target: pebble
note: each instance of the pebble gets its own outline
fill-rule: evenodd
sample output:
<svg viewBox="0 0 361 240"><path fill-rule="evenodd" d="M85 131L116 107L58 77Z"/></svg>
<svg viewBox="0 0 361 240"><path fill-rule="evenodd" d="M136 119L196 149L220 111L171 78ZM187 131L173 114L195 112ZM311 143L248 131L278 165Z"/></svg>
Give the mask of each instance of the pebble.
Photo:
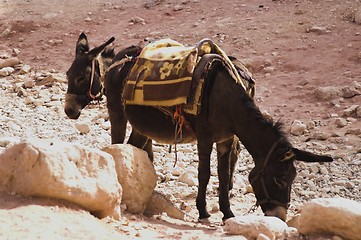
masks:
<svg viewBox="0 0 361 240"><path fill-rule="evenodd" d="M80 123L76 122L75 125L76 129L82 134L86 134L90 132L90 126L88 124L84 123Z"/></svg>
<svg viewBox="0 0 361 240"><path fill-rule="evenodd" d="M328 33L328 31L326 27L317 26L314 26L310 27L307 31L307 32L311 32L319 34L324 34Z"/></svg>
<svg viewBox="0 0 361 240"><path fill-rule="evenodd" d="M292 122L290 133L296 136L300 136L300 135L304 134L304 133L307 128L307 127L303 122L299 120L296 120Z"/></svg>
<svg viewBox="0 0 361 240"><path fill-rule="evenodd" d="M347 120L343 118L336 118L335 121L336 126L341 128L347 126Z"/></svg>
<svg viewBox="0 0 361 240"><path fill-rule="evenodd" d="M325 175L329 174L329 172L327 168L325 167L327 166L321 165L319 168L321 174Z"/></svg>
<svg viewBox="0 0 361 240"><path fill-rule="evenodd" d="M23 85L23 86L26 90L26 88L31 88L35 87L35 82L32 80L27 80L29 81L25 81Z"/></svg>
<svg viewBox="0 0 361 240"><path fill-rule="evenodd" d="M310 169L312 173L318 173L319 172L319 168L317 164L312 164L311 166L310 164Z"/></svg>
<svg viewBox="0 0 361 240"><path fill-rule="evenodd" d="M102 129L107 130L109 130L111 127L110 121L106 121L101 124Z"/></svg>
<svg viewBox="0 0 361 240"><path fill-rule="evenodd" d="M13 67L21 62L19 60L17 57L11 57L13 58L1 59L0 60L0 68L11 67Z"/></svg>
<svg viewBox="0 0 361 240"><path fill-rule="evenodd" d="M319 131L317 131L313 133L312 137L317 140L325 140L329 138L329 134L325 132Z"/></svg>
<svg viewBox="0 0 361 240"><path fill-rule="evenodd" d="M0 71L0 76L3 77L9 76L11 74L15 71L15 69L11 67L3 67L5 68L1 68Z"/></svg>
<svg viewBox="0 0 361 240"><path fill-rule="evenodd" d="M145 25L146 23L144 19L140 17L134 16L136 17L132 17L130 20L130 22L134 24L138 24Z"/></svg>
<svg viewBox="0 0 361 240"><path fill-rule="evenodd" d="M173 7L173 11L180 11L184 9L184 6L178 4Z"/></svg>
<svg viewBox="0 0 361 240"><path fill-rule="evenodd" d="M357 109L358 109L359 105L353 105L343 111L343 115L348 117L355 113L356 113Z"/></svg>
<svg viewBox="0 0 361 240"><path fill-rule="evenodd" d="M187 170L181 174L180 175L178 178L178 181L181 182L185 183L189 186L194 186L198 185L197 173L195 171L191 170Z"/></svg>

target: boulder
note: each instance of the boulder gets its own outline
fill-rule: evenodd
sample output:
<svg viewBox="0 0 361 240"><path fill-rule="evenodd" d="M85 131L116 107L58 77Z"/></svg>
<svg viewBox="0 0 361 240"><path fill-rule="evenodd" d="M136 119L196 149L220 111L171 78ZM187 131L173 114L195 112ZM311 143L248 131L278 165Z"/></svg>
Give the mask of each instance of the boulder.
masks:
<svg viewBox="0 0 361 240"><path fill-rule="evenodd" d="M245 216L241 216L229 219L225 221L224 231L228 234L233 235L241 235L249 239L257 239L259 236L262 237L266 236L270 239L287 239L287 236L294 234L298 234L296 229L288 227L286 223L276 217L262 216L247 215Z"/></svg>
<svg viewBox="0 0 361 240"><path fill-rule="evenodd" d="M298 221L298 230L301 234L308 235L322 234L326 233L330 234L334 234L346 239L357 240L355 239L361 240L361 229L360 225L361 221L361 203L352 200L341 198L317 198L319 199L314 199L307 203L303 206Z"/></svg>
<svg viewBox="0 0 361 240"><path fill-rule="evenodd" d="M157 175L153 165L146 152L129 144L113 144L115 145L108 146L102 149L104 151L112 155L114 159L117 173L118 173L118 180L122 186L123 191L122 198L122 203L127 206L126 210L131 213L138 214L143 214L154 190L157 180Z"/></svg>
<svg viewBox="0 0 361 240"><path fill-rule="evenodd" d="M85 147L79 144L75 144L45 140L27 140L6 148L0 156L0 192L15 193L25 196L32 196L66 200L79 206L89 211L98 217L102 218L108 216L118 219L120 216L121 186L118 181L114 162L112 156L102 151Z"/></svg>

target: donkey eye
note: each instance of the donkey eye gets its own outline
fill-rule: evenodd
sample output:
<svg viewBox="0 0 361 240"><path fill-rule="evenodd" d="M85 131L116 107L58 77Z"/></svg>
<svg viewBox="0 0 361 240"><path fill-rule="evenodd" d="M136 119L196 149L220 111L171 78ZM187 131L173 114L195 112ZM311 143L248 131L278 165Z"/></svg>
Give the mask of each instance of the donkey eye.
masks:
<svg viewBox="0 0 361 240"><path fill-rule="evenodd" d="M287 182L279 178L274 177L274 182L279 188L283 189L287 187Z"/></svg>
<svg viewBox="0 0 361 240"><path fill-rule="evenodd" d="M79 84L84 81L85 81L86 78L85 75L81 75L83 76L78 76L80 77L76 78L76 80L75 80L77 84Z"/></svg>

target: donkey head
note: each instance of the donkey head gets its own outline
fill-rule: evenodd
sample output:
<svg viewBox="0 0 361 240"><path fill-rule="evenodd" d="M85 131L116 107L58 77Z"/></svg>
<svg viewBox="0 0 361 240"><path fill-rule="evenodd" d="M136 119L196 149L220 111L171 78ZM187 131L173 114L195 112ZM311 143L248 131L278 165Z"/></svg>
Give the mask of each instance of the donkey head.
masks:
<svg viewBox="0 0 361 240"><path fill-rule="evenodd" d="M81 33L76 44L75 59L66 73L68 81L68 87L65 99L65 105L64 110L68 117L72 119L76 119L80 116L81 110L93 100L97 100L101 99L103 92L105 70L110 64L115 54L113 48L105 48L114 41L114 37L110 38L107 42L89 51L89 46L87 36L83 33Z"/></svg>
<svg viewBox="0 0 361 240"><path fill-rule="evenodd" d="M285 221L287 216L288 205L290 201L291 187L296 175L296 169L293 162L296 160L307 162L332 162L333 160L331 157L315 154L294 148L286 141L284 144L279 141L274 143L272 147L269 151L265 159L257 164L255 168L250 172L249 179L257 200L256 206L261 206L262 210L266 216L275 216Z"/></svg>

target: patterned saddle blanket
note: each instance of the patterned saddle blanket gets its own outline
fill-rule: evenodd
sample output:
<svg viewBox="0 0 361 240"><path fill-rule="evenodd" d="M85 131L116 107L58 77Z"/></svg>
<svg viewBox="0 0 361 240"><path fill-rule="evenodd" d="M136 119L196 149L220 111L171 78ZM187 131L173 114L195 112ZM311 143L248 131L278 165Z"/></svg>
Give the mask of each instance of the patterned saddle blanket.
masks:
<svg viewBox="0 0 361 240"><path fill-rule="evenodd" d="M187 47L171 39L163 39L149 44L145 46L137 58L131 70L128 75L124 88L123 97L126 105L141 105L162 107L166 107L180 105L184 105L184 110L189 113L197 115L200 108L200 99L203 82L199 80L200 76L195 76L195 70L202 57L207 54L217 54L234 80L242 86L250 94L254 83L251 74L243 64L238 61L236 66L222 50L208 38L201 41L195 46ZM203 75L202 72L197 75Z"/></svg>

